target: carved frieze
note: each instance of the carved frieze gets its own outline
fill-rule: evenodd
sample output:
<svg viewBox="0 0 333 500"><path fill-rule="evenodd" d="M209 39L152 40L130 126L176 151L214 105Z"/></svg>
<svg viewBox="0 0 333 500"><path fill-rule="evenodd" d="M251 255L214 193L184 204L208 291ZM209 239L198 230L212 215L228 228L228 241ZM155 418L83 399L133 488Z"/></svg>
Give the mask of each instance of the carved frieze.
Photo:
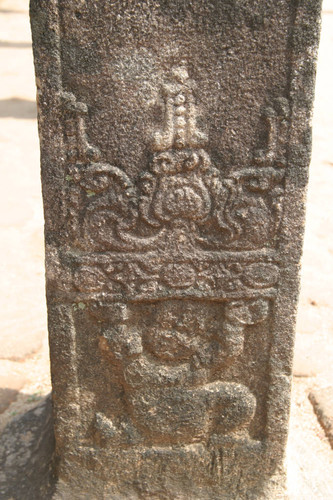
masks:
<svg viewBox="0 0 333 500"><path fill-rule="evenodd" d="M263 113L267 126L267 149L255 151L252 164L245 168L234 168L228 176L223 175L223 166L214 165L205 147L208 137L197 128L197 113L193 91L194 85L184 64L172 69L169 82L162 87L161 91L164 101L164 114L163 129L155 134L151 142L151 159L137 179L132 179L121 169L103 161L100 151L89 144L86 132L87 106L77 101L73 94L62 93L61 97L67 121L68 153L69 167L65 177L67 184L67 220L75 250L72 257L74 263L73 287L82 292L101 292L115 297L125 293L130 297L159 296L188 292L209 297L220 297L246 295L253 296L254 290L266 289L272 297L279 273L275 238L280 222L283 205L284 179L286 162L284 157L289 111L288 102L283 98L274 100L272 107L266 108Z"/></svg>

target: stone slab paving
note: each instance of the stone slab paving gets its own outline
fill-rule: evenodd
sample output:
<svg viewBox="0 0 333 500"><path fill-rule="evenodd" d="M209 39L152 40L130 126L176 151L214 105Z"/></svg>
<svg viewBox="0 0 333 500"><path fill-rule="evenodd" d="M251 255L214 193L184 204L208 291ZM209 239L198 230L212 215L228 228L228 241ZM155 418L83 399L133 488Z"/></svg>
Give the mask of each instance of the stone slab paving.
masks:
<svg viewBox="0 0 333 500"><path fill-rule="evenodd" d="M316 383L314 378L295 378L293 386L293 398L291 410L290 428L287 453L288 486L289 500L329 500L333 499L333 453L328 440L313 411L312 406L308 398L308 394L311 389Z"/></svg>
<svg viewBox="0 0 333 500"><path fill-rule="evenodd" d="M333 288L332 284L333 268L333 153L332 145L333 127L333 103L331 87L333 76L333 68L331 62L333 46L333 0L324 0L323 7L322 30L317 71L316 93L313 124L313 149L308 193L307 212L302 273L302 283L297 328L294 372L296 376L312 376L326 373L326 380L333 380L332 362L333 358Z"/></svg>
<svg viewBox="0 0 333 500"><path fill-rule="evenodd" d="M47 334L44 293L43 242L42 227L43 223L39 173L39 156L35 104L35 92L28 11L28 0L0 0L0 206L0 269L1 273L0 356L0 407L6 399L1 397L1 389L13 390L12 399L16 399L0 416L0 432L12 419L32 408L49 389ZM302 289L298 319L294 373L295 379L288 455L290 495L292 499L333 499L333 454L324 431L319 424L308 397L309 393L327 386L333 381L333 316L332 312L333 288L331 284L333 273L333 159L331 141L333 130L333 101L331 97L331 84L333 76L331 57L333 42L333 0L324 0L323 30L319 56L314 122L314 145L308 199L308 210L302 274Z"/></svg>
<svg viewBox="0 0 333 500"><path fill-rule="evenodd" d="M43 339L46 335L46 313L44 295L44 280L43 261L44 257L42 227L43 222L39 170L39 150L37 133L34 79L30 30L28 15L28 1L0 1L0 8L0 155L1 159L0 170L0 234L1 248L0 271L1 276L0 359L24 360L28 356L40 349Z"/></svg>
<svg viewBox="0 0 333 500"><path fill-rule="evenodd" d="M309 395L309 398L314 407L314 409L319 421L323 428L328 439L329 439L332 449L333 447L333 385L325 387L321 387L312 389Z"/></svg>

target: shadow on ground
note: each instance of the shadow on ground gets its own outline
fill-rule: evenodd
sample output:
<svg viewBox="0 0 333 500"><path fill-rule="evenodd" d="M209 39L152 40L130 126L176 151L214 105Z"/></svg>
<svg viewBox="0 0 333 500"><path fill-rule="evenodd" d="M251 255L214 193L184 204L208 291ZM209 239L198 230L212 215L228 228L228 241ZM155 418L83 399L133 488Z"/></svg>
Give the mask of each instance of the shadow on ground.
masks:
<svg viewBox="0 0 333 500"><path fill-rule="evenodd" d="M1 40L0 41L0 48L13 48L17 49L18 48L30 48L31 50L32 44L29 42L18 42L10 41L12 42ZM0 14L1 16L1 12L0 10Z"/></svg>
<svg viewBox="0 0 333 500"><path fill-rule="evenodd" d="M13 97L14 98L4 99L0 100L0 118L5 118L28 119L36 119L37 113L36 102L30 100Z"/></svg>
<svg viewBox="0 0 333 500"><path fill-rule="evenodd" d="M26 11L20 10L14 10L2 8L0 8L0 14L26 14Z"/></svg>

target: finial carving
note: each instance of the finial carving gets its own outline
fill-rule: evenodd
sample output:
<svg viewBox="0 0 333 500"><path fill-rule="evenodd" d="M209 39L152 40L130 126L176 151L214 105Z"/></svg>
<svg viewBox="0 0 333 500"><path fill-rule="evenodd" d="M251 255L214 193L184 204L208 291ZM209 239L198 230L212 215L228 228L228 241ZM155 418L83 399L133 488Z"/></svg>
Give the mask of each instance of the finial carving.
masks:
<svg viewBox="0 0 333 500"><path fill-rule="evenodd" d="M77 100L76 96L72 93L68 92L62 92L60 95L61 103L63 108L70 116L72 127L67 127L67 134L69 141L74 143L69 151L69 158L73 163L79 160L84 161L96 161L100 159L101 154L98 148L89 144L86 132L86 127L85 120L88 114L88 108L86 104Z"/></svg>
<svg viewBox="0 0 333 500"><path fill-rule="evenodd" d="M207 136L202 132L198 130L196 121L197 117L197 112L193 94L193 90L195 86L194 80L190 80L185 64L171 69L172 80L163 86L162 91L165 104L164 129L156 133L154 137L153 148L156 152L170 149L199 148L203 146L207 140Z"/></svg>

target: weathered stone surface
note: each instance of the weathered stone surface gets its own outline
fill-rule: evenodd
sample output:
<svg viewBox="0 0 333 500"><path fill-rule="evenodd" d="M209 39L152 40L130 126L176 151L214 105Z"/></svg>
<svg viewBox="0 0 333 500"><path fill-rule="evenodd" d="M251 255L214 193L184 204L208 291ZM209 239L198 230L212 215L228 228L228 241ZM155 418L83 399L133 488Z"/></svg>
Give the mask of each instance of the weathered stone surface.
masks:
<svg viewBox="0 0 333 500"><path fill-rule="evenodd" d="M51 398L47 397L26 413L15 418L7 425L0 437L0 497L5 500L46 500L52 498L55 487L55 480L53 463L54 449L54 437L51 406Z"/></svg>
<svg viewBox="0 0 333 500"><path fill-rule="evenodd" d="M305 193L311 138L309 122L313 97L314 61L318 41L320 1L185 1L84 2L32 0L31 14L38 92L46 246L48 308L59 481L56 498L179 498L221 499L284 498L283 460L288 426L294 322L298 291L298 273L302 243Z"/></svg>

